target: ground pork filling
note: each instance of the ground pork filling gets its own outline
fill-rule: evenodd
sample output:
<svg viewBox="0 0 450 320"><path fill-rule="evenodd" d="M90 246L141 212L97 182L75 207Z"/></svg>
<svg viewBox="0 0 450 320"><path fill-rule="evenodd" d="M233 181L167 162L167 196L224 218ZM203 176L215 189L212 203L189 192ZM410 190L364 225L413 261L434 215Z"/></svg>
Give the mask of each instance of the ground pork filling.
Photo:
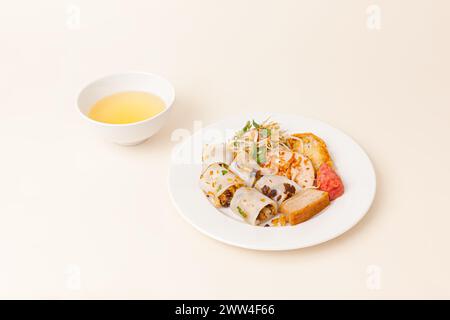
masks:
<svg viewBox="0 0 450 320"><path fill-rule="evenodd" d="M236 186L231 186L223 192L219 197L219 200L222 207L229 207L232 199L236 190Z"/></svg>
<svg viewBox="0 0 450 320"><path fill-rule="evenodd" d="M275 208L273 205L269 204L270 205L265 206L260 212L257 218L256 223L257 225L270 219L274 216L275 216Z"/></svg>

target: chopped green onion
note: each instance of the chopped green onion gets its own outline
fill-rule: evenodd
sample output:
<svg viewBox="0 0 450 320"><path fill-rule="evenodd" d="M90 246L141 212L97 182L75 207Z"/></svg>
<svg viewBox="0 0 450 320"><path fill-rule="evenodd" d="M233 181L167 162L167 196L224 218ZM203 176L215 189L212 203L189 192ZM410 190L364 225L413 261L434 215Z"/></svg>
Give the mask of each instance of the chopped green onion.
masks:
<svg viewBox="0 0 450 320"><path fill-rule="evenodd" d="M261 126L253 120L252 121L253 127L257 129Z"/></svg>
<svg viewBox="0 0 450 320"><path fill-rule="evenodd" d="M258 154L258 149L256 144L253 144L252 147L252 155L251 153L252 159L253 159L257 160Z"/></svg>
<svg viewBox="0 0 450 320"><path fill-rule="evenodd" d="M243 210L238 206L237 208L240 215L244 218L248 217L247 216L247 215L244 210Z"/></svg>
<svg viewBox="0 0 450 320"><path fill-rule="evenodd" d="M261 138L267 138L270 134L270 129L264 128L260 130L260 134Z"/></svg>
<svg viewBox="0 0 450 320"><path fill-rule="evenodd" d="M258 164L262 164L266 163L267 159L267 149L262 147L258 148L258 151L256 159Z"/></svg>
<svg viewBox="0 0 450 320"><path fill-rule="evenodd" d="M250 120L249 122L248 120L246 124L242 130L245 134L249 129L250 129L252 124L251 124Z"/></svg>
<svg viewBox="0 0 450 320"><path fill-rule="evenodd" d="M219 185L216 191L218 192L222 189L222 185Z"/></svg>
<svg viewBox="0 0 450 320"><path fill-rule="evenodd" d="M227 170L222 170L222 175L226 175L228 172Z"/></svg>

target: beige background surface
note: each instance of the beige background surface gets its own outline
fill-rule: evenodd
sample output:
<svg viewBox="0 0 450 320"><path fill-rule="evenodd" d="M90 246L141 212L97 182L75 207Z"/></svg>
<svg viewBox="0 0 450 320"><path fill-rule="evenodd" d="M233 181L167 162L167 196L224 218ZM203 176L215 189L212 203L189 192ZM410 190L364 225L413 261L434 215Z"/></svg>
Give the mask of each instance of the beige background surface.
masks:
<svg viewBox="0 0 450 320"><path fill-rule="evenodd" d="M450 5L448 1L333 1L191 0L139 1L135 0L1 1L0 17L0 109L0 298L450 298L449 208L450 69ZM254 252L227 246L201 235L178 215L170 201L166 183L171 148L170 133L177 128L191 129L193 120L201 120L205 125L243 109L293 113L321 119L348 133L365 148L376 166L379 188L372 210L355 228L339 238L313 248L281 253ZM172 81L177 91L177 99L169 124L148 143L128 149L105 142L90 133L75 109L75 99L82 85L98 76L126 70L158 72ZM381 29L367 28L367 8L375 3L381 10ZM79 29L75 21L79 9Z"/></svg>

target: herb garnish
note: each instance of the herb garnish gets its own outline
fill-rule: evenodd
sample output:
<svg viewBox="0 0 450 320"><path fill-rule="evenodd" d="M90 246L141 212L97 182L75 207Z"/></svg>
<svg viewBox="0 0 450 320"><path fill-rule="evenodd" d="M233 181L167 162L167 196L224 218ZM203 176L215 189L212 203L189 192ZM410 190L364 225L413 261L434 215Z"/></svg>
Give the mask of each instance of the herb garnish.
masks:
<svg viewBox="0 0 450 320"><path fill-rule="evenodd" d="M241 130L245 133L251 128L252 124L250 121L247 121L247 122L243 129Z"/></svg>
<svg viewBox="0 0 450 320"><path fill-rule="evenodd" d="M242 210L238 205L237 209L240 215L244 218L248 217L247 216L247 215L244 210Z"/></svg>
<svg viewBox="0 0 450 320"><path fill-rule="evenodd" d="M258 165L265 164L267 160L267 150L264 146L264 148L259 146L256 158Z"/></svg>

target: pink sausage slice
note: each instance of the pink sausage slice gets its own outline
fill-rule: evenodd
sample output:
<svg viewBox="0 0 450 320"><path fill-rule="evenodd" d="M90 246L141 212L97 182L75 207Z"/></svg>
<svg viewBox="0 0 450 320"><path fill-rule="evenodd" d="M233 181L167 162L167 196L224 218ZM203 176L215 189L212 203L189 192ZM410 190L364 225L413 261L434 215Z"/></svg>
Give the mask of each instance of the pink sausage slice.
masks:
<svg viewBox="0 0 450 320"><path fill-rule="evenodd" d="M333 169L327 164L323 163L320 167L318 171L317 178L317 185L320 190L328 192L330 200L334 200L339 197L344 193L344 186L341 179Z"/></svg>

